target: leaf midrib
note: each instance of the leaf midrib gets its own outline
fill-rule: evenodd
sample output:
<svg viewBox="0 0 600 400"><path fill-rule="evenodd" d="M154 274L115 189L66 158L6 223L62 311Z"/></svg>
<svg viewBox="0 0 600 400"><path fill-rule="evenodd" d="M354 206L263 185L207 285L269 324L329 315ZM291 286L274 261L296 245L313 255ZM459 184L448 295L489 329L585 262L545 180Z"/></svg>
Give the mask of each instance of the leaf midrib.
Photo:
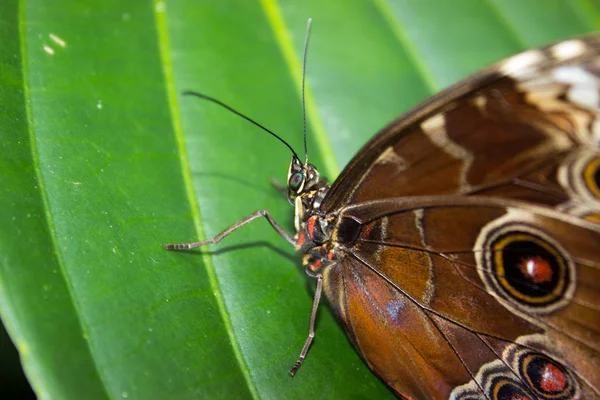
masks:
<svg viewBox="0 0 600 400"><path fill-rule="evenodd" d="M158 46L165 85L166 93L171 119L172 127L177 145L177 152L181 167L181 171L186 195L192 216L194 227L198 240L206 240L206 234L203 228L203 220L192 181L192 175L180 117L180 113L174 79L171 59L169 51L168 26L166 17L168 10L163 0L154 0L154 9ZM244 358L232 325L231 319L226 307L223 294L220 288L212 258L209 253L202 253L202 258L216 304L231 344L231 349L250 392L255 400L260 398L255 384L252 379L246 362Z"/></svg>

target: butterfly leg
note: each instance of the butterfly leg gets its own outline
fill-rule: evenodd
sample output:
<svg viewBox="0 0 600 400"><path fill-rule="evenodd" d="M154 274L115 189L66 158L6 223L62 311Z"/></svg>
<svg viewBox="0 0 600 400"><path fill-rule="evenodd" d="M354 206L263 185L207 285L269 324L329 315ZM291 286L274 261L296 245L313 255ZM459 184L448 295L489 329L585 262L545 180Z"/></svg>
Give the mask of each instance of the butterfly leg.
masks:
<svg viewBox="0 0 600 400"><path fill-rule="evenodd" d="M291 369L289 373L292 376L294 376L302 364L311 345L315 334L315 325L316 315L318 308L322 291L323 283L323 279L320 274L317 278L317 285L313 301L313 304L310 318L309 331L308 336L297 360L293 367Z"/></svg>
<svg viewBox="0 0 600 400"><path fill-rule="evenodd" d="M165 250L177 250L190 249L210 244L214 244L219 242L234 231L260 217L265 217L273 228L287 241L295 247L296 242L270 215L268 211L263 209L256 212L237 222L214 237L214 238L196 242L179 244L169 244L165 245Z"/></svg>

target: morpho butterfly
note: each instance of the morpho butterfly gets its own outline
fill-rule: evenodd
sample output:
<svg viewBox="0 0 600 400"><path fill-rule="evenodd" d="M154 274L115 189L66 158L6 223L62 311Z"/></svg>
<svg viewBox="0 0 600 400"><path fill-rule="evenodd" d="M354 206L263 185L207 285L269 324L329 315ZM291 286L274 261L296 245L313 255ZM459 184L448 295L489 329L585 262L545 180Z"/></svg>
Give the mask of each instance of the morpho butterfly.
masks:
<svg viewBox="0 0 600 400"><path fill-rule="evenodd" d="M331 186L306 159L303 163L294 151L287 179L287 194L295 209L295 236L290 235L263 210L248 216L212 239L196 243L167 245L167 250L187 249L217 242L237 228L264 215L279 234L303 254L303 264L308 275L317 279L308 338L290 374L296 373L312 341L317 307L323 289L349 338L369 367L400 397L416 399L587 399L600 397L600 36L590 36L524 52L482 71L436 95L387 126L359 151ZM232 110L215 99L193 93Z"/></svg>

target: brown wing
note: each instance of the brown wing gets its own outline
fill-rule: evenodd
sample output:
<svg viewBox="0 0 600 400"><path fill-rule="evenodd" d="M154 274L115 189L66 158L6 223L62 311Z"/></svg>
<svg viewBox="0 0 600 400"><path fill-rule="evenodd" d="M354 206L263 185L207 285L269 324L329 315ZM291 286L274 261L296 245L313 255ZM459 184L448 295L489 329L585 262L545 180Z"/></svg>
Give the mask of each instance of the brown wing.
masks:
<svg viewBox="0 0 600 400"><path fill-rule="evenodd" d="M600 226L547 208L481 197L435 196L374 201L349 207L341 211L334 237L337 243L339 264L326 271L324 278L327 296L346 326L350 338L372 369L400 394L414 399L469 398L552 398L556 399L593 398L600 396L600 297Z"/></svg>
<svg viewBox="0 0 600 400"><path fill-rule="evenodd" d="M336 181L321 206L322 211L331 212L348 205L370 200L404 196L450 194L495 196L559 207L566 211L600 221L600 121L599 117L600 95L600 35L558 43L545 49L530 50L508 59L446 90L389 125L375 137L355 156Z"/></svg>

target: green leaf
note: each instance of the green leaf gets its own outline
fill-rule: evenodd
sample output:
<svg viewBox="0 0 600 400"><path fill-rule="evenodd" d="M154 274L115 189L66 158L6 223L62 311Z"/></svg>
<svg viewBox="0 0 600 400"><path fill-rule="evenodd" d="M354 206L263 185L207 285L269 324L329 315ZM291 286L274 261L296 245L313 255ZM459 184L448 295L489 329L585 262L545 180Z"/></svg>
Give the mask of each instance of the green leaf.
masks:
<svg viewBox="0 0 600 400"><path fill-rule="evenodd" d="M184 90L195 90L216 97L274 130L302 152L302 123L300 96L301 58L307 17L314 17L306 77L310 159L333 179L343 166L378 129L426 97L487 64L524 49L600 28L599 3L581 0L395 1L308 0L127 2L112 0L102 2L7 0L0 14L0 124L1 130L0 185L0 315L20 353L28 379L40 398L74 399L131 398L393 398L391 394L358 357L326 307L320 309L316 341L295 379L287 375L306 337L314 283L303 275L298 255L262 219L242 228L218 244L196 252L165 252L162 244L210 238L237 220L263 207L291 232L293 208L268 182L271 177L284 180L290 156L286 148L253 126L213 104L180 95Z"/></svg>

